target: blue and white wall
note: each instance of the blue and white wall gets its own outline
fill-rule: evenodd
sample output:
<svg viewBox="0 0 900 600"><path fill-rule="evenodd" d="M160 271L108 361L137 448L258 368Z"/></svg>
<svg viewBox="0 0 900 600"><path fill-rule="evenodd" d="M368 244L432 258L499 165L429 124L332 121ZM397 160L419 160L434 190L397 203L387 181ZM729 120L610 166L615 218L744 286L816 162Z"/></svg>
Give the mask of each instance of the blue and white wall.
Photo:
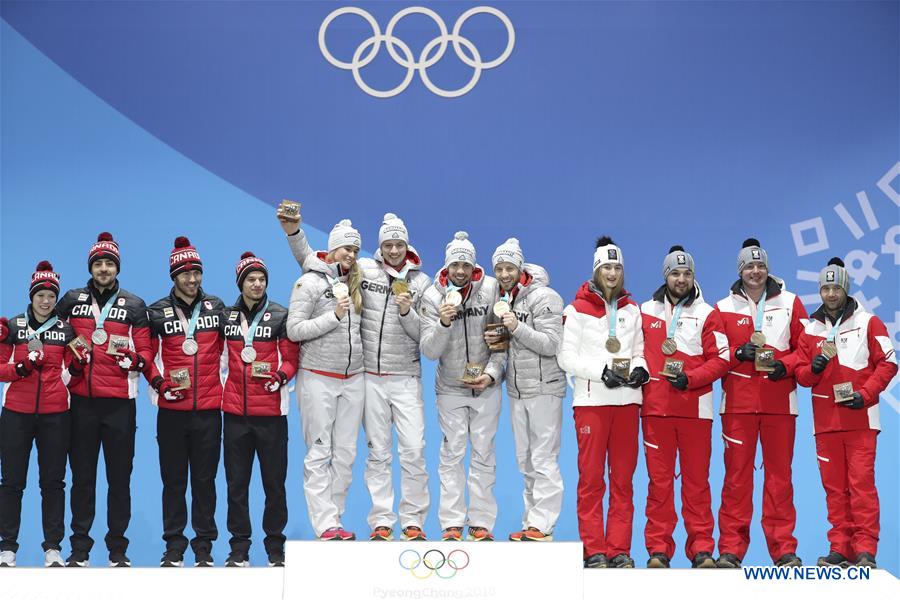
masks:
<svg viewBox="0 0 900 600"><path fill-rule="evenodd" d="M670 244L681 243L694 254L705 296L718 300L736 277L734 259L744 237L757 236L770 253L772 271L814 308L817 302L814 274L835 254L849 261L856 298L883 317L899 345L900 183L900 49L897 2L495 2L516 31L513 53L459 98L443 98L429 91L417 70L405 91L385 100L363 93L351 73L326 62L318 43L319 26L339 4L322 2L49 3L4 1L0 9L0 143L0 313L10 316L24 309L30 272L40 259L51 259L67 287L85 284L87 248L100 230L110 230L122 246L122 284L150 302L168 292L167 258L174 236L187 233L204 258L206 291L234 300L233 266L242 251L252 249L271 265L270 296L284 303L298 271L273 216L281 197L303 201L304 227L317 246L338 218L352 218L372 251L382 214L390 210L404 218L430 273L439 268L444 245L458 228L469 231L484 265L495 247L511 235L520 238L527 260L546 266L564 299L589 275L595 236L607 232L624 248L628 289L643 300L661 283L660 262ZM141 389L130 555L136 565L155 565L163 550L154 410ZM800 553L808 563L827 549L825 506L814 454L808 389L801 399L794 467ZM898 522L898 390L883 394L877 477L882 505L881 565L900 573ZM521 490L508 419L503 419L498 437L499 536L520 526ZM301 487L303 446L295 405L290 417L289 538L311 539ZM576 451L571 414L566 408L561 461L568 491L556 538L578 539L575 513ZM502 54L509 40L500 20L480 13L460 30L486 62ZM363 19L349 15L335 19L326 32L327 49L346 62L372 31ZM35 470L25 497L20 564L39 564L41 536ZM392 89L408 74L383 48L359 75L371 88ZM459 89L473 76L451 46L425 76L440 88ZM417 58L439 29L429 17L412 13L393 30ZM363 535L369 500L361 477L366 447L361 443L346 525ZM439 432L431 391L427 391L428 459L436 508ZM635 556L642 558L646 473L641 459L635 479ZM716 511L723 473L721 440L716 422L711 476ZM405 3L361 3L383 30ZM429 2L449 30L471 2ZM217 557L227 552L224 475L220 472ZM756 514L748 564L769 562ZM254 478L251 504L256 532L261 530L262 490ZM94 538L103 540L106 506L99 502ZM435 507L426 526L430 537L440 534ZM260 539L250 558L264 561ZM104 562L102 541L91 558ZM425 365L426 391L434 372Z"/></svg>

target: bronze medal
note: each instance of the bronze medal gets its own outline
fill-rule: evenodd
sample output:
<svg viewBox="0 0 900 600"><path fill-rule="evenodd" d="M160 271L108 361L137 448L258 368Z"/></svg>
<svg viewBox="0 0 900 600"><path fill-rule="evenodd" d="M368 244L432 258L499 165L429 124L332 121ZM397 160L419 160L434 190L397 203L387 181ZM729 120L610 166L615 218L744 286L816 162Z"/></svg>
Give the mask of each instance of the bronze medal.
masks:
<svg viewBox="0 0 900 600"><path fill-rule="evenodd" d="M766 338L764 334L760 331L755 331L751 336L750 341L756 346L761 348L761 347L765 346L766 342Z"/></svg>
<svg viewBox="0 0 900 600"><path fill-rule="evenodd" d="M615 337L610 337L606 340L605 347L610 353L616 353L620 351L621 347L621 342Z"/></svg>
<svg viewBox="0 0 900 600"><path fill-rule="evenodd" d="M666 338L661 346L662 352L666 355L673 355L677 350L677 342L672 338Z"/></svg>
<svg viewBox="0 0 900 600"><path fill-rule="evenodd" d="M835 343L830 341L827 341L822 344L821 349L821 354L829 359L834 358L837 354L837 347Z"/></svg>

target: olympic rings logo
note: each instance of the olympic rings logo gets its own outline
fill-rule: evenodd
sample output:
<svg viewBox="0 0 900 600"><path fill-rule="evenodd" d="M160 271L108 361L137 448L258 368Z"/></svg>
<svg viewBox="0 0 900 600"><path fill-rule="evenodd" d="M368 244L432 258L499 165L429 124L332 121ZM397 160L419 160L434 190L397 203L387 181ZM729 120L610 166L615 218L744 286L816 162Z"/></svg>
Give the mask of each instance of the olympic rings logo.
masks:
<svg viewBox="0 0 900 600"><path fill-rule="evenodd" d="M463 549L455 549L445 556L443 552L437 549L428 550L422 556L416 550L408 549L400 553L398 560L401 568L409 571L415 578L423 580L435 575L442 579L451 579L460 571L466 568L470 561L469 555Z"/></svg>
<svg viewBox="0 0 900 600"><path fill-rule="evenodd" d="M408 7L393 15L383 35L377 22L370 13L358 7L344 7L336 9L327 16L319 28L318 39L320 50L327 61L334 66L352 72L355 81L365 93L378 98L388 98L398 95L408 87L417 71L426 88L436 95L447 98L459 97L471 91L480 79L483 70L492 69L505 62L512 52L515 42L515 31L509 18L501 11L493 7L479 6L465 11L457 20L450 34L442 18L433 10L423 7ZM352 14L361 17L370 25L373 35L362 42L356 49L350 62L340 61L332 55L326 44L325 37L328 27L335 18L346 14ZM506 28L508 41L504 51L495 59L485 62L473 42L460 34L463 25L472 16L483 13L495 16ZM389 90L376 90L363 81L360 70L375 60L383 41L391 58L399 65L407 69L406 75L399 85ZM448 46L451 42L456 55L462 62L474 70L468 83L456 90L446 90L434 85L426 71L442 59ZM409 46L402 40L394 36L394 30L401 19L411 14L422 14L432 19L438 27L439 35L426 44L416 61ZM428 55L437 48L432 57Z"/></svg>

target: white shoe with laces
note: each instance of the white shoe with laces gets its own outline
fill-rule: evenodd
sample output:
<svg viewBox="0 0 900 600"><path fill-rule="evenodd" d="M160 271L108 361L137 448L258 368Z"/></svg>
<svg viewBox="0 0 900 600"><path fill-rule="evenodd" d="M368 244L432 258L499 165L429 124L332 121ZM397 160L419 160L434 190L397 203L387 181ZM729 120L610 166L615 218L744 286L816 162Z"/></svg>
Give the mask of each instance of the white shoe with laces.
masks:
<svg viewBox="0 0 900 600"><path fill-rule="evenodd" d="M49 549L44 552L44 567L65 567L65 564L58 549Z"/></svg>
<svg viewBox="0 0 900 600"><path fill-rule="evenodd" d="M16 567L16 553L11 551L2 551L0 554L0 567Z"/></svg>

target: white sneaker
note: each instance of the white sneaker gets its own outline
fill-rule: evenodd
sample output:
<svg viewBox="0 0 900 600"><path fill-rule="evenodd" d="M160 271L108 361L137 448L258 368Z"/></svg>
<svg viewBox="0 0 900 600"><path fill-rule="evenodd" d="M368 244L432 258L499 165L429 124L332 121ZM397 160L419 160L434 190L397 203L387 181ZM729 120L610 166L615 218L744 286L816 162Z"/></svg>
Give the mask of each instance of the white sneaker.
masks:
<svg viewBox="0 0 900 600"><path fill-rule="evenodd" d="M55 549L49 549L44 552L44 567L65 567L65 564L62 558L59 550Z"/></svg>
<svg viewBox="0 0 900 600"><path fill-rule="evenodd" d="M11 551L2 551L0 554L0 567L16 567L16 553Z"/></svg>

